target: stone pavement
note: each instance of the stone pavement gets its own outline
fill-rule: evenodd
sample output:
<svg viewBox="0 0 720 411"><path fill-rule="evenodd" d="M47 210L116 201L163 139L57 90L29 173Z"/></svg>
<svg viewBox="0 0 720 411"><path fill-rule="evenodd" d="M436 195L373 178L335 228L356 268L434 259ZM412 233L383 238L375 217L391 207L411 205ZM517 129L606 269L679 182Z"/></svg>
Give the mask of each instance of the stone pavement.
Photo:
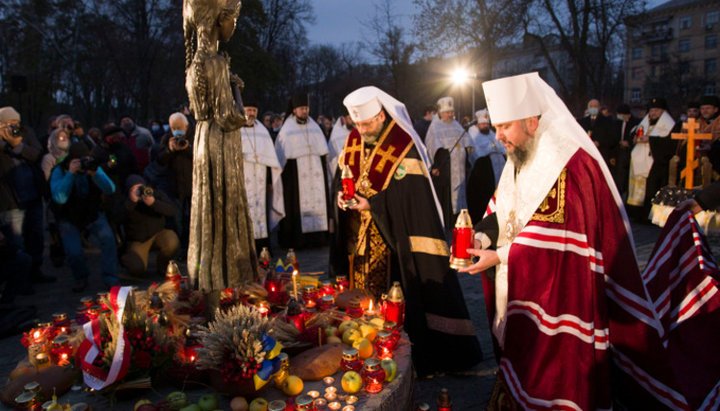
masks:
<svg viewBox="0 0 720 411"><path fill-rule="evenodd" d="M468 275L458 275L486 359L472 370L464 375L446 375L417 381L414 388L414 397L416 401L428 402L434 409L438 391L444 387L448 389L456 410L479 410L484 409L490 395L495 378L497 367L492 354L492 345L486 316L480 278ZM91 295L104 290L99 275L91 276L89 288L83 294L75 294L70 289L73 283L72 277L67 266L59 269L51 267L49 259L45 259L44 272L58 277L58 283L36 286L36 295L27 297L18 297L16 304L29 305L34 304L38 309L40 320L49 321L52 313L59 312L74 313L81 297L85 295ZM8 374L27 353L20 343L20 335L0 339L0 381L5 381ZM641 267L645 265L660 230L656 226L636 225L633 230L639 260ZM298 251L298 259L305 271L325 271L328 263L328 248ZM100 256L99 251L90 249L87 254L89 264L93 273L99 273ZM715 237L710 239L713 252L716 256L720 256L720 237ZM161 277L151 277L144 281L127 284L146 288L152 281L162 281ZM121 410L131 408L132 402L122 402L113 408ZM71 393L73 401L79 401L83 394ZM148 396L155 400L160 399L161 393L155 393ZM106 402L100 409L110 409L110 404ZM285 251L275 250L277 256L283 256Z"/></svg>

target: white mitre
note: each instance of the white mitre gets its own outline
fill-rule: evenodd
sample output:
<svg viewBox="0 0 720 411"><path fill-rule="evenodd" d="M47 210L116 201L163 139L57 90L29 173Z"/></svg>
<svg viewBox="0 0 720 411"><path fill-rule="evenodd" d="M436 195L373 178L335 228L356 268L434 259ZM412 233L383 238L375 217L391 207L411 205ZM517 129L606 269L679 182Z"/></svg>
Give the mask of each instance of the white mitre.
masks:
<svg viewBox="0 0 720 411"><path fill-rule="evenodd" d="M437 103L438 107L438 113L440 113L454 111L454 99L451 97L443 97L439 99Z"/></svg>
<svg viewBox="0 0 720 411"><path fill-rule="evenodd" d="M539 78L538 73L530 73L488 81L482 84L486 98L489 112L491 113L494 124L501 124L513 121L537 116L542 114L542 96L537 95L537 90L533 85Z"/></svg>

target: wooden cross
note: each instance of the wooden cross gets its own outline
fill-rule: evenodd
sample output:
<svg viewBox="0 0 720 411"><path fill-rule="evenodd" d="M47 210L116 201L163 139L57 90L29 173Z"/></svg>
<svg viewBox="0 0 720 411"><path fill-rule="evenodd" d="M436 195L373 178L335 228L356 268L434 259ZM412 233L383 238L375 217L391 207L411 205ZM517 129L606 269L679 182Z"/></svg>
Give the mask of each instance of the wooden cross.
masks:
<svg viewBox="0 0 720 411"><path fill-rule="evenodd" d="M391 162L393 163L399 158L391 154L395 151L395 147L391 146L387 150L379 151L375 154L380 156L378 163L375 168L376 171L381 173L384 169L387 162Z"/></svg>
<svg viewBox="0 0 720 411"><path fill-rule="evenodd" d="M347 162L347 165L352 166L356 165L355 164L355 153L359 153L362 152L362 145L361 143L359 144L354 144L349 146L344 149L345 158Z"/></svg>
<svg viewBox="0 0 720 411"><path fill-rule="evenodd" d="M699 165L699 161L695 157L695 140L708 140L712 139L712 134L708 133L696 133L696 131L700 125L694 118L689 118L687 122L683 123L683 130L687 130L687 133L672 133L672 139L681 140L686 140L687 148L686 167L682 171L679 178L685 178L685 189L691 189L694 187L693 179L694 175L694 171Z"/></svg>

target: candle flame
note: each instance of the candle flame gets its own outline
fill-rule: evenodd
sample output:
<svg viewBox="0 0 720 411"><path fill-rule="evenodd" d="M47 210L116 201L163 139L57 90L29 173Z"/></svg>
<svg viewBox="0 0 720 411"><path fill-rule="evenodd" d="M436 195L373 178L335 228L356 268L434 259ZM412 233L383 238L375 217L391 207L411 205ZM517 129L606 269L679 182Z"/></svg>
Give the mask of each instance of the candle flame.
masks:
<svg viewBox="0 0 720 411"><path fill-rule="evenodd" d="M275 286L273 285L270 286L270 291L273 292L275 292Z"/></svg>
<svg viewBox="0 0 720 411"><path fill-rule="evenodd" d="M299 270L294 270L292 274L293 277L295 277L299 274L298 271Z"/></svg>
<svg viewBox="0 0 720 411"><path fill-rule="evenodd" d="M37 340L38 339L41 337L41 331L39 330L35 330L33 333L33 338Z"/></svg>
<svg viewBox="0 0 720 411"><path fill-rule="evenodd" d="M194 362L196 358L196 356L195 355L191 355L190 358L190 362Z"/></svg>
<svg viewBox="0 0 720 411"><path fill-rule="evenodd" d="M369 303L368 310L370 312L372 312L374 307L374 301L371 299Z"/></svg>

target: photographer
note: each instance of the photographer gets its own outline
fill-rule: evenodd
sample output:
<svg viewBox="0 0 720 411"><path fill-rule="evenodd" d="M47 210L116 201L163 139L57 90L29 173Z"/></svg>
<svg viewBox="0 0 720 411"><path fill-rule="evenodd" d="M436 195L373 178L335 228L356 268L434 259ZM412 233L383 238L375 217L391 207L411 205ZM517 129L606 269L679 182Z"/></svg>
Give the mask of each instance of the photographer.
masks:
<svg viewBox="0 0 720 411"><path fill-rule="evenodd" d="M147 271L149 252L153 249L157 249L156 269L159 274L163 273L168 263L177 253L179 246L179 240L177 234L173 231L165 228L166 217L172 217L177 213L177 209L166 194L147 185L144 179L138 175L131 175L126 182L128 189L125 204L125 213L124 224L127 243L127 250L121 258L122 265L127 268L129 274L134 277L141 277Z"/></svg>
<svg viewBox="0 0 720 411"><path fill-rule="evenodd" d="M192 181L193 159L192 140L190 123L184 114L177 112L169 116L170 133L166 134L163 138L157 160L159 164L167 168L171 189L168 193L178 207L178 213L175 217L175 228L181 239L183 250L187 249L190 212L190 201L192 193Z"/></svg>
<svg viewBox="0 0 720 411"><path fill-rule="evenodd" d="M117 267L117 255L114 235L101 208L101 194L110 195L115 191L115 186L96 159L90 156L88 148L84 143L76 142L71 145L67 157L53 169L50 179L50 186L54 210L68 262L76 281L72 291L82 292L88 285L89 272L84 258L80 235L83 230L96 237L101 251L103 281L108 288L119 283L116 273Z"/></svg>
<svg viewBox="0 0 720 411"><path fill-rule="evenodd" d="M0 111L0 225L10 227L8 240L32 257L31 279L37 283L55 281L55 278L43 275L41 269L44 244L43 231L43 209L42 198L44 183L39 166L42 150L35 138L24 132L19 113L11 107L2 107Z"/></svg>

